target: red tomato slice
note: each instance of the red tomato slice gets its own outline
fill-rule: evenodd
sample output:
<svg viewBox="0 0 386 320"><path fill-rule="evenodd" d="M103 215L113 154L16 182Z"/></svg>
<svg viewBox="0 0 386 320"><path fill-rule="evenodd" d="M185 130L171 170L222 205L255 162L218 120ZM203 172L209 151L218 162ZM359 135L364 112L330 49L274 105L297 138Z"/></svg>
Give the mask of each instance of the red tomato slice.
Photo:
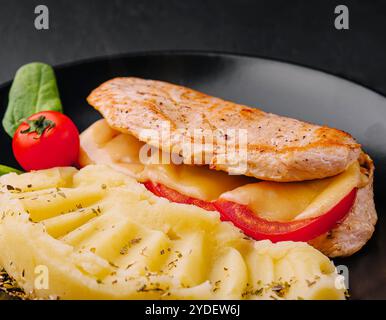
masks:
<svg viewBox="0 0 386 320"><path fill-rule="evenodd" d="M177 203L192 204L209 211L219 211L222 221L230 221L247 235L256 240L270 239L272 242L285 241L302 241L306 242L332 229L336 224L344 219L353 205L356 197L357 189L356 187L336 205L323 215L313 218L287 222L271 221L258 217L254 212L245 205L240 204L225 200L219 199L213 202L208 202L184 195L177 191L160 184L149 181L144 183L147 189L156 195Z"/></svg>
<svg viewBox="0 0 386 320"><path fill-rule="evenodd" d="M313 218L292 221L288 222L270 221L259 217L250 209L247 206L224 200L218 199L214 204L217 210L221 215L222 221L230 221L247 235L257 240L269 239L273 242L284 241L302 241L306 242L332 229L336 224L344 219L352 207L356 197L357 189L355 188L336 205L326 213L317 217Z"/></svg>
<svg viewBox="0 0 386 320"><path fill-rule="evenodd" d="M184 195L177 191L167 187L165 185L158 183L154 183L150 181L143 183L147 189L157 196L165 198L173 202L184 204L192 204L209 211L215 211L217 210L213 203L202 200Z"/></svg>

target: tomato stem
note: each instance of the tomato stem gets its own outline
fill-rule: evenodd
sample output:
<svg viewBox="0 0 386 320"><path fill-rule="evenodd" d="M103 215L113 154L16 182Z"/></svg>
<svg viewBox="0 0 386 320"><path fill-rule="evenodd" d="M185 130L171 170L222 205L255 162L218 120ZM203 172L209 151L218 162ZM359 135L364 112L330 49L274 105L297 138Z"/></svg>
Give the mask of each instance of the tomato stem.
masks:
<svg viewBox="0 0 386 320"><path fill-rule="evenodd" d="M46 118L46 117L41 115L37 119L29 120L24 121L30 126L26 129L21 131L22 134L26 134L36 132L39 138L42 134L43 134L46 129L49 130L54 127L55 127L55 122Z"/></svg>

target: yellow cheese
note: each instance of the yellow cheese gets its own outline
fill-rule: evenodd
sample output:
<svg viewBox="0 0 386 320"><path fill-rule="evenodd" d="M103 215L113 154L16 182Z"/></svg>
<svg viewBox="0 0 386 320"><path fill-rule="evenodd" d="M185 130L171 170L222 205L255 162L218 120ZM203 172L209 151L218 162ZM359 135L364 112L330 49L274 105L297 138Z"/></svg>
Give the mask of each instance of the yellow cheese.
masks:
<svg viewBox="0 0 386 320"><path fill-rule="evenodd" d="M223 193L249 183L256 181L256 179L243 176L235 176L229 175L225 172L211 170L206 166L176 165L172 163L168 164L152 164L144 165L139 159L139 154L141 149L144 144L134 137L129 135L119 133L108 126L105 120L100 120L87 129L81 136L81 153L80 162L81 166L85 166L89 164L106 164L121 172L125 173L141 182L150 181L161 183L186 195L203 200L210 201L217 199Z"/></svg>
<svg viewBox="0 0 386 320"><path fill-rule="evenodd" d="M220 197L234 202L246 205L261 217L269 220L280 221L288 221L315 217L325 213L335 205L354 188L358 186L361 176L359 163L355 162L343 173L334 177L325 179L302 182L287 183L265 182L261 182L249 184L223 194Z"/></svg>
<svg viewBox="0 0 386 320"><path fill-rule="evenodd" d="M225 172L210 170L207 166L166 164L144 164L138 158L144 143L133 136L120 133L110 128L105 120L100 120L88 128L81 136L81 150L80 165L85 166L91 164L106 164L121 172L125 173L141 182L150 181L161 183L186 195L203 200L210 201L222 198L249 206L256 214L265 219L277 221L288 221L313 217L323 214L335 205L354 188L360 184L361 176L359 163L355 162L343 173L334 177L325 179L301 182L287 183L260 181L254 178L230 175ZM161 159L163 153L156 150L153 154Z"/></svg>

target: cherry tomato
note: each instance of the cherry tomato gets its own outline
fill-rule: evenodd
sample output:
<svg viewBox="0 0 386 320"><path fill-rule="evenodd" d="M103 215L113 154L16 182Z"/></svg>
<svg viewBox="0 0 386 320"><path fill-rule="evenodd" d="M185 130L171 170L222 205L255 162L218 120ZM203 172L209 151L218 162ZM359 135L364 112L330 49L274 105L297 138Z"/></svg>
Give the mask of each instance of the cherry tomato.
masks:
<svg viewBox="0 0 386 320"><path fill-rule="evenodd" d="M13 152L16 159L25 171L45 169L55 167L71 166L77 164L80 146L79 133L77 128L70 118L59 112L53 111L42 111L31 116L19 126L14 135L12 143Z"/></svg>
<svg viewBox="0 0 386 320"><path fill-rule="evenodd" d="M222 199L219 199L213 202L209 202L187 196L180 193L161 184L149 181L145 183L146 188L158 196L166 198L171 201L179 203L192 204L210 211L218 211L222 221L230 221L247 235L256 240L270 239L272 242L285 241L302 241L307 242L332 229L336 224L344 219L349 212L354 203L356 197L357 189L355 188L331 209L327 212L317 217L307 219L290 221L291 222L270 221L259 217L250 209L245 205L240 204Z"/></svg>

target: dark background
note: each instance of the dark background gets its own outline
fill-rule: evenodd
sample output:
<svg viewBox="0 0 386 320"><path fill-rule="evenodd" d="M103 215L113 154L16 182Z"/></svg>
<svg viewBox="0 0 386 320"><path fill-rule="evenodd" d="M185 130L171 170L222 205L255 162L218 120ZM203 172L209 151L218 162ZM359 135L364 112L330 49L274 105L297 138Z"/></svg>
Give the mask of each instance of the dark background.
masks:
<svg viewBox="0 0 386 320"><path fill-rule="evenodd" d="M17 68L24 63L37 60L53 64L58 64L91 57L147 50L212 50L248 54L274 58L306 65L348 78L386 94L386 2L381 0L361 1L321 1L235 0L231 1L197 0L139 0L135 1L125 0L66 0L0 0L0 83L12 78ZM34 27L34 7L39 4L46 4L50 10L50 29L38 31ZM336 30L334 26L334 7L339 4L348 5L350 12L350 30Z"/></svg>

